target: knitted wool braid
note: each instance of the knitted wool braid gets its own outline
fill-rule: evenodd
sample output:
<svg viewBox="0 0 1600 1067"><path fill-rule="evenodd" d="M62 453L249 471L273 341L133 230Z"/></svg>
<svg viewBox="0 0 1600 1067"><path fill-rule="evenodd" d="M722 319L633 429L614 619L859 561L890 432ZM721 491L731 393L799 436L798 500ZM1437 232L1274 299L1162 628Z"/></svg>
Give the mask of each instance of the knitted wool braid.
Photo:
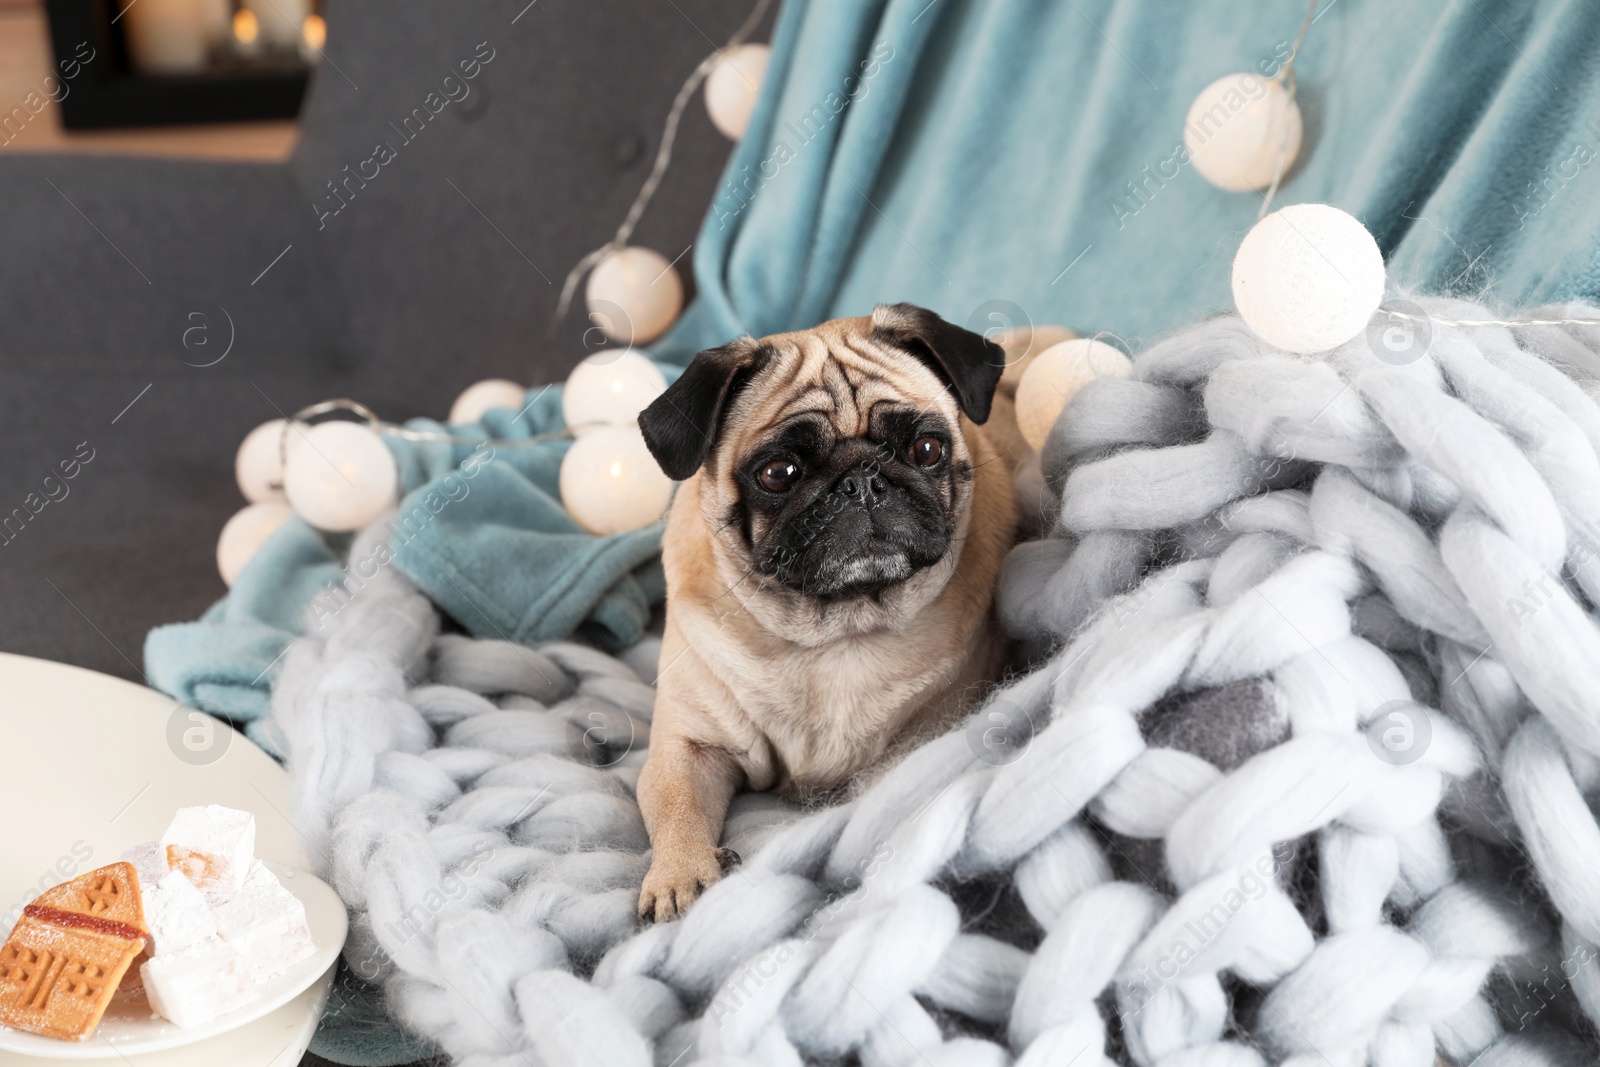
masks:
<svg viewBox="0 0 1600 1067"><path fill-rule="evenodd" d="M1380 361L1362 337L1326 357L1294 358L1264 347L1235 317L1215 317L1135 356L1132 378L1095 380L1073 399L1023 486L1046 508L1047 537L1016 547L1001 578L1001 620L1041 661L994 693L964 729L929 741L847 803L802 813L764 794L737 797L723 842L746 858L677 922L640 928L633 914L649 846L632 792L646 750L658 644L648 641L616 659L575 643L525 647L440 634L436 609L391 568L379 573L320 633L291 647L274 692L274 713L288 740L297 822L352 912L350 967L381 985L393 1017L470 1067L787 1064L1246 1067L1258 1065L1592 1064L1600 1053L1600 832L1594 813L1600 782L1600 404L1600 332L1580 328L1434 329L1427 351L1403 366ZM1423 300L1430 314L1455 319L1494 317L1461 301Z"/></svg>

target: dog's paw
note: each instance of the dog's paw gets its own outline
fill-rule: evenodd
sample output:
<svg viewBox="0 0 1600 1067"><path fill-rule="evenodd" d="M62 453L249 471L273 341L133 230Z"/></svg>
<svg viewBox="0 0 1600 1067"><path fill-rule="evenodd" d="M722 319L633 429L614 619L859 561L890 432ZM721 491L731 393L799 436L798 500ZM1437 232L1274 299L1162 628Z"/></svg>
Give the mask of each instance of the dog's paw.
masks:
<svg viewBox="0 0 1600 1067"><path fill-rule="evenodd" d="M657 850L642 886L638 907L638 916L645 921L668 921L682 916L702 891L719 881L724 871L741 861L736 852L725 848L711 849L689 849Z"/></svg>

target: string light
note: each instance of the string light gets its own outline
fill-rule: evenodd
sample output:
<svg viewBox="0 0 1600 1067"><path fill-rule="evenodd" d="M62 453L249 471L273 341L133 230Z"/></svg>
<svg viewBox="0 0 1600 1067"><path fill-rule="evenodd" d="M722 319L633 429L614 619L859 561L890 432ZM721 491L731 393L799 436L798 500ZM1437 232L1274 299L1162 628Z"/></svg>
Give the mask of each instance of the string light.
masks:
<svg viewBox="0 0 1600 1067"><path fill-rule="evenodd" d="M1276 80L1264 80L1252 72L1225 75L1203 88L1189 109L1184 126L1184 144L1194 168L1206 181L1225 190L1239 192L1258 190L1272 185L1300 150L1303 128L1301 113L1291 94Z"/></svg>
<svg viewBox="0 0 1600 1067"><path fill-rule="evenodd" d="M235 478L241 493L248 502L257 503L283 499L282 479L284 458L293 438L285 434L289 424L287 420L276 419L259 425L247 435L237 451L235 459Z"/></svg>
<svg viewBox="0 0 1600 1067"><path fill-rule="evenodd" d="M708 114L713 124L724 136L734 141L742 139L753 111L770 57L770 47L762 44L746 44L736 48L724 50L706 78L705 100Z"/></svg>
<svg viewBox="0 0 1600 1067"><path fill-rule="evenodd" d="M584 275L608 256L627 248L635 228L659 186L670 164L682 114L695 91L724 56L741 47L759 24L771 4L771 0L757 0L749 15L723 47L710 54L697 65L681 86L668 113L660 144L651 169L622 222L609 242L584 255L566 276L550 328L552 335L566 315L578 283ZM632 315L625 306L622 312ZM597 309L590 307L591 317Z"/></svg>
<svg viewBox="0 0 1600 1067"><path fill-rule="evenodd" d="M246 565L256 554L267 539L286 521L295 514L289 505L279 499L249 504L232 516L224 526L217 544L216 560L219 573L226 585L231 588Z"/></svg>
<svg viewBox="0 0 1600 1067"><path fill-rule="evenodd" d="M1370 233L1352 216L1328 205L1305 204L1286 207L1257 223L1241 244L1233 264L1232 287L1237 308L1248 327L1266 342L1286 351L1304 354L1329 351L1358 336L1379 311L1393 318L1453 328L1518 328L1574 326L1600 326L1600 317L1448 318L1382 305L1385 273L1382 255Z"/></svg>
<svg viewBox="0 0 1600 1067"><path fill-rule="evenodd" d="M1034 450L1041 450L1050 432L1070 399L1084 386L1097 377L1129 377L1132 363L1126 354L1111 345L1094 338L1064 340L1047 348L1029 362L1018 383L1016 399L1016 419L1019 432Z"/></svg>
<svg viewBox="0 0 1600 1067"><path fill-rule="evenodd" d="M1289 351L1306 353L1329 350L1355 337L1380 308L1384 269L1376 243L1356 219L1325 205L1298 205L1269 216L1272 202L1299 149L1302 130L1297 104L1296 62L1322 1L1310 0L1289 54L1273 82L1284 102L1281 107L1259 105L1247 118L1276 127L1280 139L1271 177L1258 212L1257 223L1244 240L1234 261L1233 288L1236 306L1251 329L1270 343ZM1459 328L1510 328L1571 325L1600 326L1600 318L1448 319L1412 313L1385 306L1380 309L1393 318ZM1221 165L1230 175L1254 177L1257 160L1248 153L1263 131L1254 127L1235 133L1232 146L1236 154ZM1199 172L1215 181L1190 139L1197 113L1220 86L1253 75L1230 75L1208 86L1190 109L1184 137ZM1289 217L1301 209L1311 209L1313 222L1297 222ZM1314 236L1305 230L1324 226L1332 228ZM1268 101L1278 98L1269 90Z"/></svg>
<svg viewBox="0 0 1600 1067"><path fill-rule="evenodd" d="M1265 218L1283 178L1301 149L1304 122L1298 105L1295 62L1316 15L1320 0L1310 0L1296 37L1282 67L1268 80L1252 71L1227 74L1204 87L1188 110L1184 127L1184 146L1197 172L1214 185L1230 191L1266 190L1257 218Z"/></svg>
<svg viewBox="0 0 1600 1067"><path fill-rule="evenodd" d="M563 503L576 522L593 534L609 535L637 529L660 519L671 497L672 484L651 455L637 425L609 425L595 428L577 438L562 460L558 482Z"/></svg>
<svg viewBox="0 0 1600 1067"><path fill-rule="evenodd" d="M517 438L500 438L412 428L384 421L368 406L349 398L335 398L304 407L286 419L276 419L255 428L243 441L234 462L241 493L252 503L226 524L216 546L219 571L229 587L284 519L296 514L315 528L333 532L360 528L378 517L398 497L398 467L382 438L393 437L411 441L513 447L572 439L592 429L616 426L600 421L571 423L560 429ZM664 477L647 450L641 456L642 436L637 441L613 442L609 455L587 454L606 471L601 482L571 481L579 500L562 499L569 511L596 511L586 497L608 494L631 479L644 482L644 497L654 501L661 488L649 475ZM311 425L311 420L338 412L355 416L355 421ZM651 503L639 512L638 526L658 519L662 510ZM318 432L338 427L339 447L331 447ZM599 512L612 516L605 521L613 526L623 512L613 504L607 512L603 501ZM519 387L515 401L524 411L533 401L522 404L526 393ZM293 458L311 450L311 460L296 463ZM638 435L636 424L623 427ZM364 433L372 444L358 440Z"/></svg>
<svg viewBox="0 0 1600 1067"><path fill-rule="evenodd" d="M1285 207L1256 223L1241 243L1232 266L1231 286L1235 304L1246 325L1268 344L1285 351L1304 354L1330 351L1363 332L1382 301L1386 276L1382 255L1373 237L1355 217L1327 204L1299 204Z"/></svg>
<svg viewBox="0 0 1600 1067"><path fill-rule="evenodd" d="M656 339L674 322L682 310L684 295L683 286L672 264L662 255L652 250L638 247L619 247L610 251L595 264L586 287L586 301L591 319L608 338L624 345L645 344Z"/></svg>
<svg viewBox="0 0 1600 1067"><path fill-rule="evenodd" d="M502 379L490 379L475 383L462 392L451 406L448 421L452 424L460 425L477 422L488 411L498 408L518 409L524 402L527 390L517 383Z"/></svg>
<svg viewBox="0 0 1600 1067"><path fill-rule="evenodd" d="M365 527L396 502L399 483L397 461L379 435L359 424L341 421L323 423L302 431L300 446L288 451L283 470L283 487L289 506L312 527L329 532L349 532Z"/></svg>
<svg viewBox="0 0 1600 1067"><path fill-rule="evenodd" d="M606 350L587 357L570 373L562 395L563 418L567 425L587 428L595 424L630 424L635 422L640 412L665 391L667 384L659 367L643 354L630 350Z"/></svg>

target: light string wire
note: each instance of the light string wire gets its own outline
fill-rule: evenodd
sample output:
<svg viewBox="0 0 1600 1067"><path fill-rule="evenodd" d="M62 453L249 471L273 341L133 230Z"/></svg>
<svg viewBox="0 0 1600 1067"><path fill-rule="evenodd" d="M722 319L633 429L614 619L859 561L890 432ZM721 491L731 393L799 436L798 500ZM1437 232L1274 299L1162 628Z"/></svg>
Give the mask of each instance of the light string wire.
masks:
<svg viewBox="0 0 1600 1067"><path fill-rule="evenodd" d="M1272 179L1257 215L1258 222L1267 214L1288 168L1288 116L1295 105L1297 93L1297 80L1295 72L1295 62L1312 24L1321 0L1310 0L1289 55L1274 79L1285 87L1286 99L1282 112L1284 121L1280 123L1278 154Z"/></svg>
<svg viewBox="0 0 1600 1067"><path fill-rule="evenodd" d="M662 181L670 164L682 114L694 93L719 59L744 43L759 24L771 4L771 0L757 0L749 15L722 48L715 50L698 64L678 90L666 120L660 144L651 169L622 222L609 242L585 254L567 274L548 333L553 335L567 314L578 283L586 273L605 257L625 247L639 221Z"/></svg>
<svg viewBox="0 0 1600 1067"><path fill-rule="evenodd" d="M438 431L420 430L384 421L371 408L351 398L337 398L320 402L300 409L287 419L279 433L278 450L280 472L286 465L290 434L297 431L303 433L309 420L319 416L336 412L350 412L376 434L417 441L431 441L472 445L523 445L576 438L581 431L606 424L598 422L588 422L518 438L496 438L481 436L464 436ZM272 484L276 488L282 488L281 481Z"/></svg>
<svg viewBox="0 0 1600 1067"><path fill-rule="evenodd" d="M1435 316L1407 312L1385 306L1378 309L1392 317L1450 327L1490 327L1513 328L1525 327L1579 325L1600 326L1600 318L1549 318L1465 320L1440 318Z"/></svg>

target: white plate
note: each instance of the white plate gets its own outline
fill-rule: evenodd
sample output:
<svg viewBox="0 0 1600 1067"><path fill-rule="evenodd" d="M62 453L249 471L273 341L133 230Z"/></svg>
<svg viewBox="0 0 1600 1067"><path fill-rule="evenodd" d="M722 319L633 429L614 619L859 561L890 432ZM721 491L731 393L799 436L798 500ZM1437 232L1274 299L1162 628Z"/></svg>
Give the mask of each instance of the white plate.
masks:
<svg viewBox="0 0 1600 1067"><path fill-rule="evenodd" d="M268 1014L296 997L319 980L336 962L347 932L347 912L336 892L311 873L265 860L266 865L304 905L316 952L289 969L258 984L249 1003L206 1024L183 1029L152 1012L143 992L117 993L93 1035L81 1042L65 1041L0 1027L0 1050L19 1052L42 1058L78 1060L103 1058L107 1055L137 1055L187 1045L236 1028Z"/></svg>
<svg viewBox="0 0 1600 1067"><path fill-rule="evenodd" d="M0 1067L21 1067L63 1057L127 1066L126 1056L150 1053L137 1067L263 1063L284 1067L297 1063L319 1019L346 931L346 910L330 888L306 872L310 858L288 819L287 779L281 767L244 737L155 691L86 670L0 653L0 743L12 805L0 835L0 930L11 926L13 913L45 887L114 861L128 846L159 837L176 808L210 802L250 811L257 817L257 853L305 904L318 954L262 985L259 999L211 1025L183 1030L134 1009L135 997L121 996L88 1042L66 1042L0 1029Z"/></svg>
<svg viewBox="0 0 1600 1067"><path fill-rule="evenodd" d="M333 972L331 968L324 981L315 984L298 997L262 1018L206 1040L136 1058L110 1053L104 1058L88 1061L76 1061L78 1067L248 1067L298 1067L314 1032L326 1002ZM18 1053L0 1052L0 1063L8 1067L55 1067L62 1061Z"/></svg>

